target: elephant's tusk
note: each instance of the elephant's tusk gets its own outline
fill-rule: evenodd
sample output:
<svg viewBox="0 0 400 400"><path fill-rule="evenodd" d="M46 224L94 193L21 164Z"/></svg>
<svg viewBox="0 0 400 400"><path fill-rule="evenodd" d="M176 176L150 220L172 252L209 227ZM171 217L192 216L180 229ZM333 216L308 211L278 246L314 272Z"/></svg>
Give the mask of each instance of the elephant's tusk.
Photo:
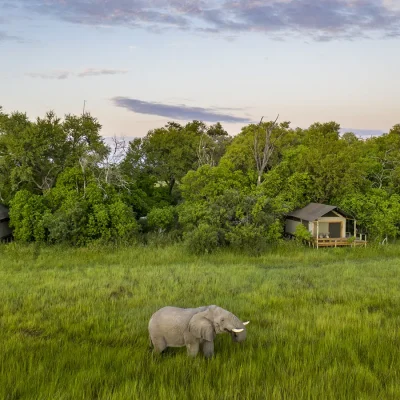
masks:
<svg viewBox="0 0 400 400"><path fill-rule="evenodd" d="M250 321L245 321L247 322L243 322L243 325L248 325Z"/></svg>
<svg viewBox="0 0 400 400"><path fill-rule="evenodd" d="M239 333L245 330L243 329L245 328L239 329L234 328L233 330L232 328L232 332Z"/></svg>

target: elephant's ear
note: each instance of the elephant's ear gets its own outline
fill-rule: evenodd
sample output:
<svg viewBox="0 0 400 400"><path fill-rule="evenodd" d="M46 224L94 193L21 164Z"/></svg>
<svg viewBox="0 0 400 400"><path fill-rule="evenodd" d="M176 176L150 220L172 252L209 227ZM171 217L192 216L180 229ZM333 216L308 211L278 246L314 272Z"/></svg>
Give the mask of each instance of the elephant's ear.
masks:
<svg viewBox="0 0 400 400"><path fill-rule="evenodd" d="M202 312L195 314L191 319L189 323L189 330L196 338L203 339L207 341L213 341L215 337L214 327L211 320L207 318L209 315L209 310L207 310Z"/></svg>

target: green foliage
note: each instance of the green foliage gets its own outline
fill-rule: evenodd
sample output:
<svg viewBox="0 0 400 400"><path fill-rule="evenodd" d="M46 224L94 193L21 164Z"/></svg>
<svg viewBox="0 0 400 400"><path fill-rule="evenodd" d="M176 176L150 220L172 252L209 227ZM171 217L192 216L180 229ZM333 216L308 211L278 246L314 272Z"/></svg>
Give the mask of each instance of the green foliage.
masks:
<svg viewBox="0 0 400 400"><path fill-rule="evenodd" d="M197 254L205 254L213 252L219 246L220 242L218 229L216 227L202 221L197 227L192 230L188 231L184 233L184 237L185 243L190 252Z"/></svg>
<svg viewBox="0 0 400 400"><path fill-rule="evenodd" d="M294 209L303 207L309 203L312 195L310 189L311 185L312 185L310 176L308 172L303 172L297 171L291 174L291 176L287 169L288 165L284 160L280 165L273 169L266 175L264 180L258 189L259 192L273 201L277 209L281 209L283 213L293 211Z"/></svg>
<svg viewBox="0 0 400 400"><path fill-rule="evenodd" d="M95 156L99 159L106 157L109 151L99 133L101 126L96 119L87 114L80 117L69 115L62 121L52 112L48 112L43 119L39 118L34 122L30 122L26 114L16 113L9 116L0 112L0 195L7 202L14 196L17 191L24 189L37 194L43 194L54 186L58 176L64 169L82 163L86 158Z"/></svg>
<svg viewBox="0 0 400 400"><path fill-rule="evenodd" d="M176 212L175 207L169 206L167 207L159 208L155 208L150 211L147 217L147 222L150 229L161 232L170 230L173 226L176 221L177 215L176 217Z"/></svg>
<svg viewBox="0 0 400 400"><path fill-rule="evenodd" d="M272 243L276 243L280 241L281 241L282 237L283 228L282 221L277 219L274 222L270 223L268 227L266 232L266 236L267 242Z"/></svg>
<svg viewBox="0 0 400 400"><path fill-rule="evenodd" d="M49 211L42 196L33 194L26 190L18 191L11 202L10 214L10 226L14 229L13 234L16 240L23 242L29 242L33 241L42 242L46 242L46 232L44 218Z"/></svg>
<svg viewBox="0 0 400 400"><path fill-rule="evenodd" d="M229 146L223 159L232 163L235 169L237 169L248 175L255 184L257 177L257 172L255 158L256 155L262 158L266 142L266 129L272 125L272 122L263 122L261 125L257 124L250 124L242 128L241 132L234 138L231 145ZM289 122L284 122L276 124L272 131L271 137L272 153L268 164L263 172L266 172L278 163L282 152L290 142L295 142L296 132L291 129ZM255 143L255 136L259 139Z"/></svg>
<svg viewBox="0 0 400 400"><path fill-rule="evenodd" d="M352 196L347 197L342 201L341 206L353 215L357 217L357 223L373 238L381 242L384 238L394 238L399 234L400 224L400 195L396 194L390 194L382 189L371 189L368 193L364 194L359 193Z"/></svg>
<svg viewBox="0 0 400 400"><path fill-rule="evenodd" d="M275 209L273 200L259 194L251 188L248 178L240 171L231 172L232 165L225 161L216 167L204 166L195 171L190 171L183 180L182 191L185 202L179 207L179 220L185 231L189 233L185 235L186 240L190 240L197 235L197 229L204 224L212 234L212 244L207 251L220 246L227 246L259 252L265 249L268 241L278 240L280 236L279 231L280 224L279 220L282 215L281 210ZM189 243L189 249L195 247ZM203 227L200 232L207 231Z"/></svg>
<svg viewBox="0 0 400 400"><path fill-rule="evenodd" d="M312 236L308 229L302 224L298 224L295 229L295 234L296 240L301 242L305 241L309 241L312 237Z"/></svg>
<svg viewBox="0 0 400 400"><path fill-rule="evenodd" d="M232 164L228 162L222 162L218 167L212 167L209 165L205 165L199 168L195 171L189 171L182 181L181 189L183 198L190 203L198 201L207 200L211 201L221 195L227 190L233 189L245 192L250 189L251 185L249 179L239 170L235 170Z"/></svg>
<svg viewBox="0 0 400 400"><path fill-rule="evenodd" d="M255 255L261 254L267 247L267 238L266 231L264 226L258 226L254 224L246 224L234 226L226 233L225 238L232 248L242 251L248 252Z"/></svg>
<svg viewBox="0 0 400 400"><path fill-rule="evenodd" d="M207 127L203 122L194 121L183 126L177 123L169 122L165 127L152 130L142 139L134 139L130 144L126 157L122 164L123 169L127 175L140 177L151 182L148 187L149 191L154 183L159 183L159 192L164 190L170 198L171 203L176 202L173 191L176 186L189 170L195 170L199 165L208 164L216 166L230 140L222 126L218 124Z"/></svg>
<svg viewBox="0 0 400 400"><path fill-rule="evenodd" d="M135 217L132 211L129 206L119 199L115 198L113 202L108 206L108 211L110 222L109 235L104 239L116 242L129 241L137 235L138 229L138 225L136 221Z"/></svg>
<svg viewBox="0 0 400 400"><path fill-rule="evenodd" d="M292 129L289 122L248 124L232 139L219 123L209 126L198 120L183 125L173 122L152 130L143 138L134 138L125 149L125 142L115 139L113 149L105 145L100 133L101 126L97 119L87 114L81 116L67 115L61 120L52 111L32 122L24 113L5 114L0 107L0 203L10 207L16 240L77 244L82 245L93 242L127 242L136 237L139 230L136 219L148 222L141 231L142 242L157 241L157 235L162 233L161 242L176 240L205 224L218 235L215 247L230 246L243 249L257 242L257 249L281 239L284 214L313 202L341 206L357 219L360 231L368 233L369 240L396 239L400 234L399 208L400 184L400 124L395 125L387 134L362 140L350 131L340 135L340 127L336 122L315 123L306 129Z"/></svg>
<svg viewBox="0 0 400 400"><path fill-rule="evenodd" d="M76 202L71 198L64 202L63 206L52 213L47 213L45 216L45 225L48 230L48 241L51 243L65 243L75 245L83 244L86 242L86 238L82 231L82 227L86 225L88 221L88 218L86 214L86 208L76 198Z"/></svg>
<svg viewBox="0 0 400 400"><path fill-rule="evenodd" d="M103 242L123 242L131 240L137 233L138 227L135 217L129 206L122 201L121 196L111 187L103 184L100 188L95 181L88 176L84 177L82 173L77 170L73 171L67 170L61 177L55 188L46 196L53 210L53 214L48 217L49 240L56 243L63 242L80 245L99 240Z"/></svg>
<svg viewBox="0 0 400 400"><path fill-rule="evenodd" d="M15 239L23 241L35 241L55 243L66 243L74 245L84 245L92 241L111 242L124 242L132 240L138 232L138 225L131 208L122 201L120 195L111 187L100 187L92 180L88 176L84 177L81 171L77 169L68 169L61 174L55 187L47 192L45 196L35 195L25 190L18 192L11 203L10 214L11 224L14 228Z"/></svg>

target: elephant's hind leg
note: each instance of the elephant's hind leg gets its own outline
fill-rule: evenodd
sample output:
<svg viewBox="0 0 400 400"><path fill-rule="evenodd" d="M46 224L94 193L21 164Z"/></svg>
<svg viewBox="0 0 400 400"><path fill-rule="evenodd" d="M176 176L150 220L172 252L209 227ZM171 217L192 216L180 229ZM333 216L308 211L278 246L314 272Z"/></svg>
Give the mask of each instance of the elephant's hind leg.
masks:
<svg viewBox="0 0 400 400"><path fill-rule="evenodd" d="M157 353L161 353L167 348L167 344L166 341L163 336L159 337L155 337L157 338L152 337L151 340L153 344L154 348L154 351Z"/></svg>

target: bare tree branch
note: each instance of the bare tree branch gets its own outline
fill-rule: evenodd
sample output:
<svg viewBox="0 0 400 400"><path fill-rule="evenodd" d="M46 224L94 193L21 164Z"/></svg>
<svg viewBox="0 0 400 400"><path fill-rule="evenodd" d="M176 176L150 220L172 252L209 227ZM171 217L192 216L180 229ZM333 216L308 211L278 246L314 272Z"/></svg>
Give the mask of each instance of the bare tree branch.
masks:
<svg viewBox="0 0 400 400"><path fill-rule="evenodd" d="M259 149L259 136L262 126L263 116L258 125L254 135L253 148L253 153L256 164L257 172L258 176L257 181L257 185L261 185L261 178L267 166L274 151L276 141L282 136L283 132L274 140L272 140L272 133L276 126L279 115L279 113L275 120L271 123L266 126L265 131L265 141L263 149Z"/></svg>

